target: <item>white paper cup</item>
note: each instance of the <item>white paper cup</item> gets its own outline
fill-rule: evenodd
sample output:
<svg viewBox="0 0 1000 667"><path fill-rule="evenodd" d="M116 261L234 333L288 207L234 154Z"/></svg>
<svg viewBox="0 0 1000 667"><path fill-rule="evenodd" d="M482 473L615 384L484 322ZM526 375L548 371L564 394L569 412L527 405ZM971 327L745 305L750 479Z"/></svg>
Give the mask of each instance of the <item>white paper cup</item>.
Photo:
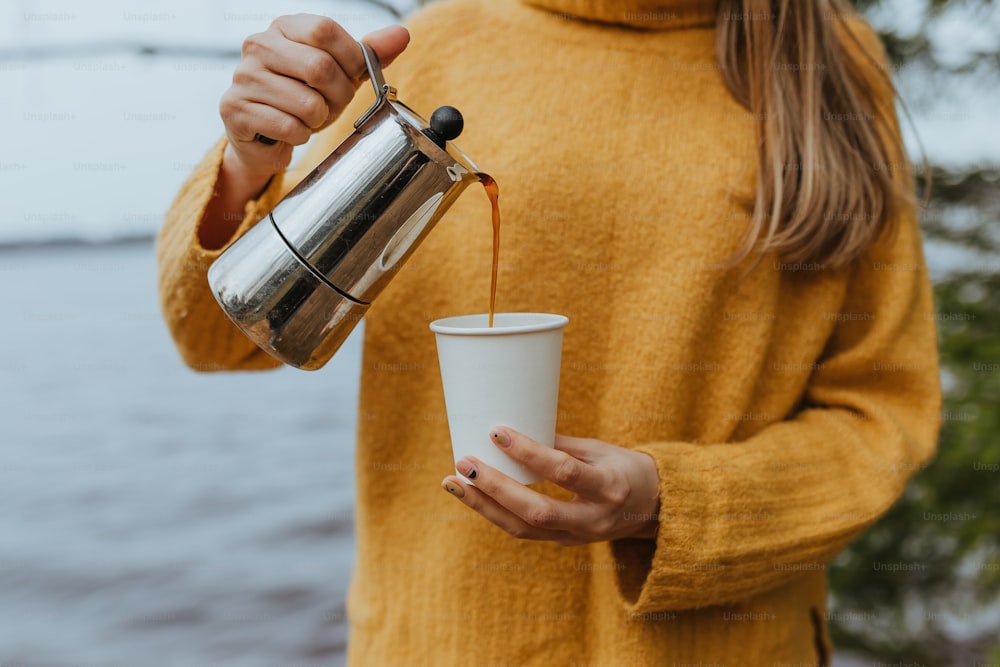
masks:
<svg viewBox="0 0 1000 667"><path fill-rule="evenodd" d="M495 313L493 328L488 328L488 314L460 316L433 321L429 327L435 333L450 433L455 461L469 454L524 484L540 481L540 476L508 457L489 438L491 430L498 426L508 426L549 447L554 446L563 330L569 319L562 315L535 313Z"/></svg>

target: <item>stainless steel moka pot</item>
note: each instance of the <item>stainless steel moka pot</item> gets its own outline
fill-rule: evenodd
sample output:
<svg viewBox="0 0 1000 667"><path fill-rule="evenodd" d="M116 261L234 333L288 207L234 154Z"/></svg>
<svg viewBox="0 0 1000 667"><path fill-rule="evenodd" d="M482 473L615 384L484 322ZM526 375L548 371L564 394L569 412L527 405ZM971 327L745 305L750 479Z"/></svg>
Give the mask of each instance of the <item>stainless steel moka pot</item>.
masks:
<svg viewBox="0 0 1000 667"><path fill-rule="evenodd" d="M222 253L209 269L208 280L217 301L231 320L257 345L282 362L308 371L322 367L333 355L374 300L464 188L478 179L476 165L449 141L460 134L463 124L460 113L451 107L438 108L428 122L396 99L396 89L385 83L377 56L369 46L360 44L377 99L354 124L356 130L275 206L273 210Z"/></svg>

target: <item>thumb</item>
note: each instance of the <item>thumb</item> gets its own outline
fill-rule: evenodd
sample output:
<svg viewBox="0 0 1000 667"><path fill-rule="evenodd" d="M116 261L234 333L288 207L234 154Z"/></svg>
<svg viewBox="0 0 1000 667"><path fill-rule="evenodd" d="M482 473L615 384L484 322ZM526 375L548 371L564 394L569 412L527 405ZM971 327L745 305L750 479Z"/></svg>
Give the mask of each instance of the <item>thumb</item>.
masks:
<svg viewBox="0 0 1000 667"><path fill-rule="evenodd" d="M411 37L405 27L398 25L392 25L370 33L361 40L372 47L378 56L381 66L386 67L405 49Z"/></svg>

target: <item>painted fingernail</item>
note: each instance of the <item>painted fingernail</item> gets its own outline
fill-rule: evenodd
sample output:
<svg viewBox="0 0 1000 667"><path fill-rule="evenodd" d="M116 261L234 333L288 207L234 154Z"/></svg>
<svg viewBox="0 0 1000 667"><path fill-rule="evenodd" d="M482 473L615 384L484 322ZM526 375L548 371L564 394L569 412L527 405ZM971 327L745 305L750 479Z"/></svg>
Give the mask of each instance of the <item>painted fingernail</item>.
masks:
<svg viewBox="0 0 1000 667"><path fill-rule="evenodd" d="M442 482L442 488L449 493L459 498L463 498L465 494L464 489L457 484L447 479Z"/></svg>
<svg viewBox="0 0 1000 667"><path fill-rule="evenodd" d="M471 480L477 477L478 473L474 465L463 459L456 463L456 467L459 472L467 478Z"/></svg>
<svg viewBox="0 0 1000 667"><path fill-rule="evenodd" d="M491 433L491 438L494 442L496 444L501 447L508 447L511 445L511 441L509 437L506 433L499 431L495 431Z"/></svg>

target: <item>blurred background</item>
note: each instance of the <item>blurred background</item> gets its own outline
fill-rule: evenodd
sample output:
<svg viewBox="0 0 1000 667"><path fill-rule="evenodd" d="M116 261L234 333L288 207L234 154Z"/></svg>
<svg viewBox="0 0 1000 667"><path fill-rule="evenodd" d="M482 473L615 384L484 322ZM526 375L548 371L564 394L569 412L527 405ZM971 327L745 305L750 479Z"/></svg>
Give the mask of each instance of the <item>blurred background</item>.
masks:
<svg viewBox="0 0 1000 667"><path fill-rule="evenodd" d="M324 371L197 375L182 366L159 316L152 240L176 191L203 153L224 132L216 110L247 35L264 29L276 15L301 11L331 15L357 36L411 13L417 1L311 0L153 0L140 4L114 0L7 0L0 9L0 124L8 134L0 147L0 263L2 335L0 374L0 666L63 667L126 665L342 665L346 633L343 602L352 560L353 447L360 351L357 332ZM841 667L894 663L964 667L1000 663L1000 117L1000 6L989 0L878 0L857 5L883 35L906 110L905 137L921 184L934 183L922 221L935 289L946 404L939 456L915 476L900 504L831 566L831 621ZM879 563L907 564L888 572Z"/></svg>

